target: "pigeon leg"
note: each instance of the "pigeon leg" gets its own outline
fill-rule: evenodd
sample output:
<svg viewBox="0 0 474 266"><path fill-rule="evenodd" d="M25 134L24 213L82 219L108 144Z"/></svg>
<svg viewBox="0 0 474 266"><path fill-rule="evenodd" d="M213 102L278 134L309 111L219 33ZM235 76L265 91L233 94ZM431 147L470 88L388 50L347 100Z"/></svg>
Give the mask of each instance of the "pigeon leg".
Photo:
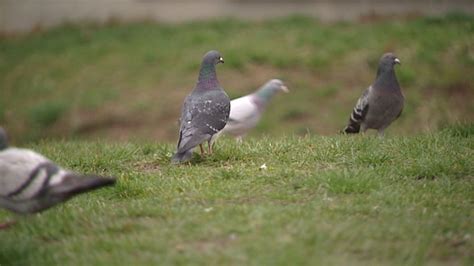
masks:
<svg viewBox="0 0 474 266"><path fill-rule="evenodd" d="M211 144L211 148L213 151L215 144L215 142L212 142Z"/></svg>
<svg viewBox="0 0 474 266"><path fill-rule="evenodd" d="M210 156L213 152L213 145L209 140L208 143L208 152Z"/></svg>
<svg viewBox="0 0 474 266"><path fill-rule="evenodd" d="M212 152L214 148L215 142L219 136L219 134L220 132L216 134L211 137L208 141L208 145L211 146L210 149L211 153Z"/></svg>
<svg viewBox="0 0 474 266"><path fill-rule="evenodd" d="M384 138L384 130L386 129L380 129L378 132L379 139L380 138Z"/></svg>
<svg viewBox="0 0 474 266"><path fill-rule="evenodd" d="M204 149L202 145L203 144L199 144L201 155L202 156L206 155L205 154Z"/></svg>
<svg viewBox="0 0 474 266"><path fill-rule="evenodd" d="M10 222L0 223L0 230L4 230L7 229L17 223L15 222L17 221L8 221Z"/></svg>

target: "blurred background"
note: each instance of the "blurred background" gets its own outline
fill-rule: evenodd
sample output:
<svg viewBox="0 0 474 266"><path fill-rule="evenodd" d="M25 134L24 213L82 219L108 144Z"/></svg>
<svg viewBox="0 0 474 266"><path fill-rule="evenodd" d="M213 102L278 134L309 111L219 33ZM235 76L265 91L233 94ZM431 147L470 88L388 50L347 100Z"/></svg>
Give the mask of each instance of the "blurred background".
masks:
<svg viewBox="0 0 474 266"><path fill-rule="evenodd" d="M410 1L368 0L364 1L280 0L179 0L0 0L0 124L8 129L15 143L37 141L46 138L104 138L114 141L146 139L162 142L175 142L177 138L179 113L183 99L194 86L202 56L208 49L220 50L226 63L217 67L219 80L231 98L249 94L271 78L281 78L292 92L274 97L253 136L278 136L286 134L312 134L331 135L343 128L357 99L374 78L379 58L385 51L395 52L403 63L396 71L406 97L406 107L401 117L386 133L407 135L431 131L455 122L474 122L474 0L428 0Z"/></svg>

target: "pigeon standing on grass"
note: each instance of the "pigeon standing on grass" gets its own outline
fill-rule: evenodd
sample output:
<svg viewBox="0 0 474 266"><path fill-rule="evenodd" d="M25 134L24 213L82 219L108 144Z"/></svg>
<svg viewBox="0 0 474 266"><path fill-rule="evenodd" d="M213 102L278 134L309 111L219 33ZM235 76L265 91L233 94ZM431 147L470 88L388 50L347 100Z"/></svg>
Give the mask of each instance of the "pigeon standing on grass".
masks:
<svg viewBox="0 0 474 266"><path fill-rule="evenodd" d="M185 99L181 113L179 138L177 146L177 151L171 159L172 163L180 163L190 160L194 148L199 145L201 150L201 154L205 154L201 143L208 141L208 153L212 154L212 136L219 132L226 124L229 116L230 108L230 102L229 98L218 82L216 72L216 64L225 62L218 51L209 51L204 55L197 83L194 89Z"/></svg>
<svg viewBox="0 0 474 266"><path fill-rule="evenodd" d="M76 195L98 188L114 184L116 179L105 177L80 175L61 168L43 156L31 150L18 148L8 147L7 136L4 130L0 126L0 206L16 213L23 214L34 213L44 210L69 199Z"/></svg>
<svg viewBox="0 0 474 266"><path fill-rule="evenodd" d="M254 93L235 99L231 101L231 107L229 121L222 131L219 132L219 136L221 133L233 135L239 141L253 128L257 125L265 109L267 104L276 93L280 91L288 93L289 91L282 81L278 79L271 79Z"/></svg>
<svg viewBox="0 0 474 266"><path fill-rule="evenodd" d="M404 105L404 97L396 77L394 69L395 64L400 64L400 60L392 53L387 53L381 56L375 81L369 88L365 90L362 96L358 99L357 103L352 112L348 124L343 130L344 133L355 133L364 132L368 129L377 129L379 136L383 136L385 129L395 120L400 116Z"/></svg>

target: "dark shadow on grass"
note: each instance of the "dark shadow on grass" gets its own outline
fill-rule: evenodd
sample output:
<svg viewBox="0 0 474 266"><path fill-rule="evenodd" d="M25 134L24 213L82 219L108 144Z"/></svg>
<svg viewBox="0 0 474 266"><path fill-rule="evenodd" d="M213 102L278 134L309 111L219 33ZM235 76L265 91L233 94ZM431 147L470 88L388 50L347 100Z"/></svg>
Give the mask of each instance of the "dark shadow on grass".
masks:
<svg viewBox="0 0 474 266"><path fill-rule="evenodd" d="M414 179L419 180L433 180L437 179L437 177L433 175L419 175Z"/></svg>

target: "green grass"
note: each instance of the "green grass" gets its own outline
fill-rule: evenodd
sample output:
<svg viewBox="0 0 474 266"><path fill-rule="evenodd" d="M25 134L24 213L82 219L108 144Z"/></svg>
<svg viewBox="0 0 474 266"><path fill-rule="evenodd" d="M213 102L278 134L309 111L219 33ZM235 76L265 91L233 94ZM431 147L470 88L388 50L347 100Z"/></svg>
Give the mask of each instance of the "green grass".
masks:
<svg viewBox="0 0 474 266"><path fill-rule="evenodd" d="M68 25L23 36L0 37L0 125L6 127L14 142L41 152L65 167L81 172L116 176L119 180L117 186L82 196L41 214L21 218L16 226L0 233L0 265L189 265L442 265L447 264L470 265L474 264L474 162L474 104L474 59L473 54L474 16L453 14L442 17L327 24L305 17L292 17L260 22L246 22L227 19L171 25L150 23L95 25ZM292 93L276 96L254 134L240 146L229 139L219 140L215 156L203 158L196 155L191 165L173 166L168 163L177 137L177 123L182 101L194 84L202 55L209 49L219 49L227 62L217 68L220 82L232 98L247 94L271 78L282 78ZM403 116L390 127L384 140L371 136L345 136L335 135L344 125L356 100L373 79L379 57L384 51L395 51L403 63L396 71L407 98ZM0 221L15 219L13 215L0 210ZM258 170L265 162L268 170ZM133 140L118 144L117 139ZM467 122L448 127L459 120Z"/></svg>
<svg viewBox="0 0 474 266"><path fill-rule="evenodd" d="M472 124L459 124L434 133L380 138L372 136L288 136L277 138L250 138L241 145L227 139L219 140L214 156L202 158L196 154L191 164L178 166L169 165L174 146L140 141L124 144L84 141L44 141L26 146L43 153L60 164L77 171L117 176L119 180L117 186L75 198L67 203L40 214L21 218L18 224L6 231L0 231L0 265L9 265L287 265L472 265L474 261L474 181L474 128ZM0 210L0 220L13 219L13 215ZM264 162L269 167L265 170L258 169Z"/></svg>
<svg viewBox="0 0 474 266"><path fill-rule="evenodd" d="M445 124L460 121L472 121L474 110L471 100L474 96L474 58L473 53L474 17L468 15L453 14L442 17L422 18L403 20L325 24L310 18L297 16L260 22L246 22L229 19L187 23L175 25L149 23L96 25L67 25L48 31L41 31L22 36L0 37L0 124L8 128L17 144L49 137L109 137L115 139L152 138L175 142L177 128L176 123L183 99L193 87L202 55L209 49L219 49L227 62L218 67L219 80L230 96L235 97L249 93L271 78L282 78L292 90L290 94L277 96L254 134L277 136L296 133L301 135L307 132L330 135L341 129L346 122L353 106L363 90L373 81L379 57L386 51L394 51L401 59L403 65L396 70L407 99L405 110L396 127L390 129L393 133L406 135L434 130Z"/></svg>

